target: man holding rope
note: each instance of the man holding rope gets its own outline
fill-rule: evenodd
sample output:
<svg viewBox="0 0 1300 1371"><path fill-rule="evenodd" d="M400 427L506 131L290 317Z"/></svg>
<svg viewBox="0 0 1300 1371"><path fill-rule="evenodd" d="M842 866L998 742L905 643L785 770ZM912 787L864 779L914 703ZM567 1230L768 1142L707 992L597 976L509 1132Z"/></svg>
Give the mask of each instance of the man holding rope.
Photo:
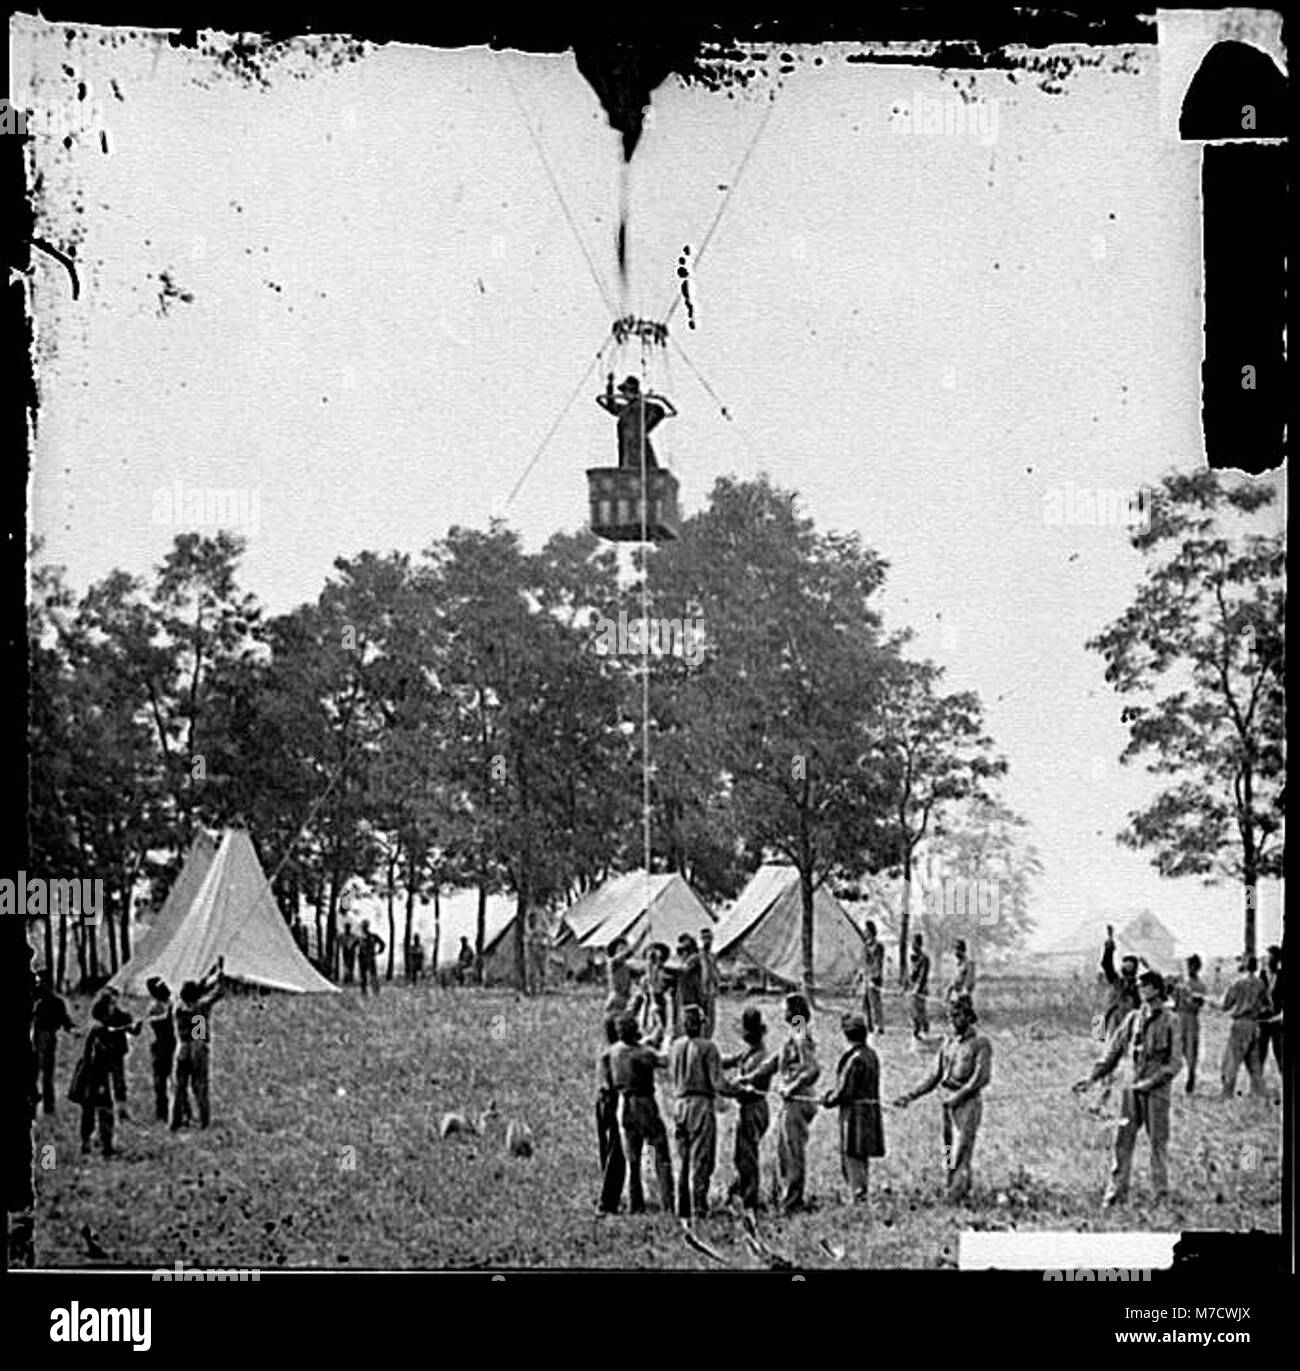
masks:
<svg viewBox="0 0 1300 1371"><path fill-rule="evenodd" d="M894 1106L902 1108L940 1085L951 1094L943 1103L943 1137L947 1171L947 1199L951 1204L963 1200L971 1190L973 1150L982 1116L982 1092L991 1079L993 1049L989 1038L974 1032L978 1017L969 999L960 996L952 1002L949 1011L953 1033L943 1044L930 1074L917 1087L894 1100Z"/></svg>

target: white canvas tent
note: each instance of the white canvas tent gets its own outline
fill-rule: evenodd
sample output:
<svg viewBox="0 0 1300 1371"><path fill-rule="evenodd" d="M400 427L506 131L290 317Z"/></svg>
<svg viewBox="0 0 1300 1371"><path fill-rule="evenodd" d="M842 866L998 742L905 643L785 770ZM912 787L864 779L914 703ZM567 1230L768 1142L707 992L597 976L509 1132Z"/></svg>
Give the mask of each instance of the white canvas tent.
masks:
<svg viewBox="0 0 1300 1371"><path fill-rule="evenodd" d="M646 874L639 871L611 878L581 898L563 914L557 945L569 970L577 970L604 950L615 937L625 938L633 953L639 955L650 942L664 942L674 951L678 937L685 932L697 938L701 929L714 925L715 919L680 873Z"/></svg>
<svg viewBox="0 0 1300 1371"><path fill-rule="evenodd" d="M754 969L785 985L798 985L802 979L802 896L797 868L770 864L760 867L715 930L714 952L723 965ZM862 937L857 927L842 906L824 885L814 892L813 968L816 988L848 988L862 965Z"/></svg>
<svg viewBox="0 0 1300 1371"><path fill-rule="evenodd" d="M216 845L206 830L199 829L191 844L180 872L173 883L161 908L147 925L138 925L131 958L112 979L111 984L126 994L128 974L133 974L134 966L147 964L171 941L198 893L215 856ZM146 993L141 980L139 993Z"/></svg>
<svg viewBox="0 0 1300 1371"><path fill-rule="evenodd" d="M455 970L462 936L468 939L471 949L476 946L479 891L472 888L443 893L438 900L437 919L438 937L437 970L444 975ZM504 894L489 894L486 899L484 946L484 976L489 985L513 980L514 962L512 932L517 914L516 896ZM417 905L412 924L419 933L428 959L433 957L435 922L434 905L429 901L422 901Z"/></svg>
<svg viewBox="0 0 1300 1371"><path fill-rule="evenodd" d="M246 830L227 829L210 856L198 838L158 920L129 962L112 981L123 993L145 995L147 979L157 975L176 992L184 981L202 978L223 955L226 975L249 984L295 992L325 992L337 989L314 969L299 949L275 901Z"/></svg>

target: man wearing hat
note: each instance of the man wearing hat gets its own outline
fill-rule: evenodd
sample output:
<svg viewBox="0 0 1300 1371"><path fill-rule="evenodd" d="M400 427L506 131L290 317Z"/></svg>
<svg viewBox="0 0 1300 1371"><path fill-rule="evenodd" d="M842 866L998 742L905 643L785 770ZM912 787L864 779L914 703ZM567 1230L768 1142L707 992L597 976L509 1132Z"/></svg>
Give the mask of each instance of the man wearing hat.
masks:
<svg viewBox="0 0 1300 1371"><path fill-rule="evenodd" d="M785 1016L788 1032L778 1057L779 1084L777 1088L782 1104L778 1125L778 1177L782 1212L788 1214L805 1209L806 1151L809 1129L818 1107L812 1092L820 1074L811 1029L811 1016L808 1002L802 994L794 993L785 997Z"/></svg>
<svg viewBox="0 0 1300 1371"><path fill-rule="evenodd" d="M167 1124L169 1116L169 1085L175 1057L176 1037L170 989L160 977L152 976L145 983L152 1001L146 1015L153 1034L150 1046L154 1087L156 1120Z"/></svg>
<svg viewBox="0 0 1300 1371"><path fill-rule="evenodd" d="M931 964L928 954L924 951L922 934L918 932L913 936L910 965L909 987L912 997L913 1038L918 1039L928 1036L930 1028L928 1009L928 989Z"/></svg>
<svg viewBox="0 0 1300 1371"><path fill-rule="evenodd" d="M616 417L619 449L619 468L640 471L643 463L649 469L659 466L648 435L666 418L677 414L670 400L653 392L642 393L639 379L632 375L626 377L615 390L613 372L607 374L607 385L604 393L596 397L598 404Z"/></svg>
<svg viewBox="0 0 1300 1371"><path fill-rule="evenodd" d="M744 1049L721 1059L724 1069L735 1070L739 1113L734 1142L734 1161L736 1177L728 1193L738 1195L743 1208L757 1210L760 1199L760 1146L770 1121L767 1093L778 1065L777 1056L768 1053L766 1045L766 1029L760 1010L751 1007L742 1013L740 1027Z"/></svg>
<svg viewBox="0 0 1300 1371"><path fill-rule="evenodd" d="M849 1185L853 1203L865 1202L868 1194L869 1158L885 1155L883 1123L879 1097L879 1058L867 1044L867 1024L863 1014L847 1013L841 1020L842 1031L849 1046L838 1063L836 1086L823 1097L824 1108L839 1108L840 1144L843 1175Z"/></svg>
<svg viewBox="0 0 1300 1371"><path fill-rule="evenodd" d="M982 1116L982 1091L991 1080L993 1048L989 1039L974 1030L978 1017L968 997L959 997L948 1007L953 1032L942 1045L931 1072L919 1085L896 1099L893 1104L902 1108L941 1085L950 1094L943 1102L943 1140L947 1169L947 1200L954 1203L963 1200L971 1190L973 1150Z"/></svg>
<svg viewBox="0 0 1300 1371"><path fill-rule="evenodd" d="M645 1213L645 1204L641 1173L641 1158L644 1145L652 1146L662 1207L665 1213L672 1213L674 1198L671 1157L666 1129L656 1103L654 1072L668 1067L668 1058L650 1045L641 1043L639 1027L635 1015L624 1012L618 1019L618 1041L609 1051L609 1077L620 1098L620 1125L623 1156L627 1174L630 1214Z"/></svg>
<svg viewBox="0 0 1300 1371"><path fill-rule="evenodd" d="M210 1069L211 1009L224 994L222 982L225 961L223 956L201 982L186 981L179 990L180 1002L174 1014L177 1040L176 1086L171 1125L172 1132L191 1121L190 1092L191 1085L201 1127L206 1129L210 1122Z"/></svg>
<svg viewBox="0 0 1300 1371"><path fill-rule="evenodd" d="M726 1081L717 1045L703 1034L705 1013L702 1006L690 1003L683 1011L684 1036L673 1043L669 1056L669 1074L675 1093L675 1137L678 1153L677 1214L682 1220L707 1217L709 1187L716 1161L716 1096L736 1096L738 1088Z"/></svg>
<svg viewBox="0 0 1300 1371"><path fill-rule="evenodd" d="M1088 1077L1076 1082L1073 1088L1079 1094L1095 1081L1109 1077L1122 1062L1124 1066L1120 1103L1121 1117L1115 1133L1111 1178L1102 1203L1107 1208L1123 1203L1128 1197L1134 1148L1139 1131L1145 1127L1150 1140L1152 1185L1156 1201L1163 1199L1168 1190L1167 1155L1170 1125L1171 1084L1181 1065L1176 1022L1166 1006L1163 977L1149 969L1138 978L1141 1008L1129 1012L1108 1042L1105 1052Z"/></svg>
<svg viewBox="0 0 1300 1371"><path fill-rule="evenodd" d="M1224 995L1221 1008L1230 1015L1230 1026L1221 1066L1223 1099L1233 1099L1241 1064L1245 1063L1252 1096L1264 1096L1263 1062L1260 1051L1260 1021L1270 1015L1269 995L1264 982L1257 974L1257 960L1252 954L1241 957L1239 965L1240 975Z"/></svg>
<svg viewBox="0 0 1300 1371"><path fill-rule="evenodd" d="M1201 958L1195 953L1186 958L1186 977L1181 980L1175 978L1170 989L1179 1035L1180 1056L1186 1068L1185 1093L1194 1094L1197 1067L1199 1059L1200 1027L1200 1015L1207 993L1204 983L1200 980Z"/></svg>
<svg viewBox="0 0 1300 1371"><path fill-rule="evenodd" d="M69 1015L66 1003L54 990L49 971L41 970L36 977L36 993L32 1010L32 1040L39 1072L40 1095L44 1114L49 1115L55 1113L55 1088L54 1083L58 1035L60 1031L75 1035L77 1031Z"/></svg>

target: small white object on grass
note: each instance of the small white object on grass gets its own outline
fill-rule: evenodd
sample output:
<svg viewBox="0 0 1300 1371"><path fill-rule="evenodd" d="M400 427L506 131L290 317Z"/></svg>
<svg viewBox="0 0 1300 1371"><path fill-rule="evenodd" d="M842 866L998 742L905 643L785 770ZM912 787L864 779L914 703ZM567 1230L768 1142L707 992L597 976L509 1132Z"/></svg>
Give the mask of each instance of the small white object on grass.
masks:
<svg viewBox="0 0 1300 1371"><path fill-rule="evenodd" d="M341 1098L346 1096L346 1088L340 1085L336 1090L336 1096Z"/></svg>
<svg viewBox="0 0 1300 1371"><path fill-rule="evenodd" d="M532 1157L534 1152L534 1141L531 1128L522 1120L512 1119L508 1125L506 1133L506 1148L510 1155L525 1158Z"/></svg>

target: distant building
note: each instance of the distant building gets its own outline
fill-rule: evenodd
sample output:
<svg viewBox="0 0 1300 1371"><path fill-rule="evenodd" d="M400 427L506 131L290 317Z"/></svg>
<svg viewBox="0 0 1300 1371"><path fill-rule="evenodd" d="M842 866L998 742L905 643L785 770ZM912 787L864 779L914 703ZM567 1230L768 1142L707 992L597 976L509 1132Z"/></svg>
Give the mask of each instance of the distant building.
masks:
<svg viewBox="0 0 1300 1371"><path fill-rule="evenodd" d="M1072 933L1046 949L1028 955L1027 960L1033 968L1049 974L1066 975L1097 975L1108 924L1115 928L1116 963L1126 954L1144 958L1152 968L1167 974L1177 969L1179 959L1176 939L1151 910L1144 909L1135 913L1125 910L1089 915Z"/></svg>

